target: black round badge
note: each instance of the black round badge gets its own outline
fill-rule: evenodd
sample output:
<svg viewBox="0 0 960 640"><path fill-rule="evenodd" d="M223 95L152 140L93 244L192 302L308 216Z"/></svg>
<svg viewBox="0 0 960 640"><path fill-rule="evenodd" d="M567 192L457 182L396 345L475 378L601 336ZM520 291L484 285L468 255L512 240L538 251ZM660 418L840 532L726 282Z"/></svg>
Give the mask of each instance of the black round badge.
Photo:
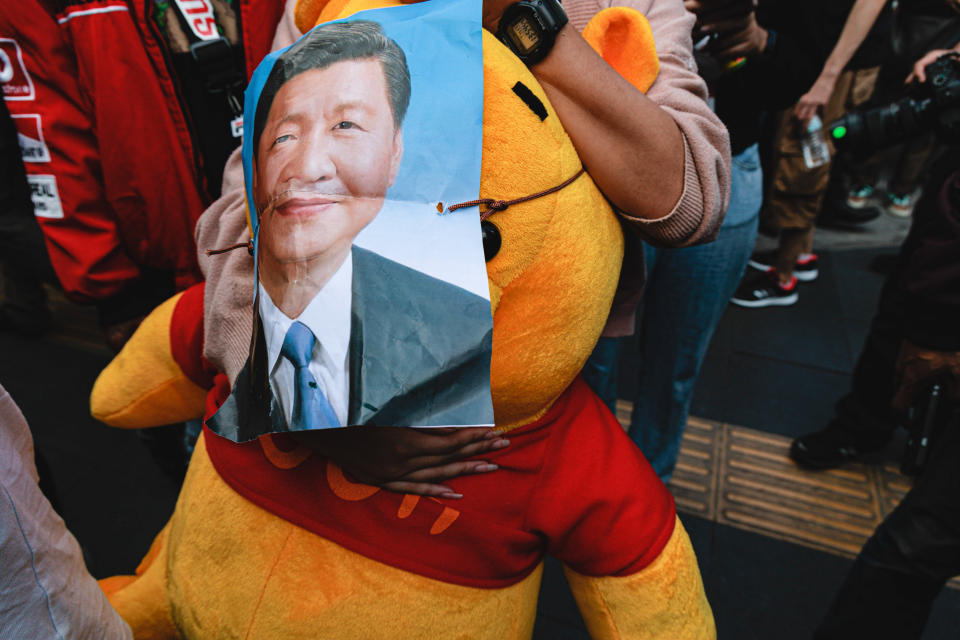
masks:
<svg viewBox="0 0 960 640"><path fill-rule="evenodd" d="M488 262L496 256L500 249L502 242L501 235L497 226L488 220L481 221L483 247L486 261Z"/></svg>

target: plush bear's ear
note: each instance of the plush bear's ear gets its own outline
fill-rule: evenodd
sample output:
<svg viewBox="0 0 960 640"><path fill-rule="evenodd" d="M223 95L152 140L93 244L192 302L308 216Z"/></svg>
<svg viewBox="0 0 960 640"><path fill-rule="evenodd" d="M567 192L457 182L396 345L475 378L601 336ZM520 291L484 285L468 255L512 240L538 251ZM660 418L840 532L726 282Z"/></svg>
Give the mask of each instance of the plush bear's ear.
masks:
<svg viewBox="0 0 960 640"><path fill-rule="evenodd" d="M324 7L332 2L336 4L337 0L298 0L294 9L295 23L301 33L305 33L317 24L319 16L323 11Z"/></svg>
<svg viewBox="0 0 960 640"><path fill-rule="evenodd" d="M643 93L652 85L658 74L659 62L651 29L648 21L639 11L625 7L612 7L601 11L592 18L583 31L582 35L596 52L600 55L622 76Z"/></svg>
<svg viewBox="0 0 960 640"><path fill-rule="evenodd" d="M298 29L304 34L319 23L350 16L360 11L404 4L401 0L298 0L295 9L295 22Z"/></svg>

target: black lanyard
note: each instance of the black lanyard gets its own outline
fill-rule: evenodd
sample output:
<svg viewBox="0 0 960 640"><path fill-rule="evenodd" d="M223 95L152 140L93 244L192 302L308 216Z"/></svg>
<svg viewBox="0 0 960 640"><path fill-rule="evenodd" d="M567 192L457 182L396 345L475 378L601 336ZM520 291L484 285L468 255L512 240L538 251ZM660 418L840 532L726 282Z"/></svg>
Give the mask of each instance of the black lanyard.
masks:
<svg viewBox="0 0 960 640"><path fill-rule="evenodd" d="M245 76L242 70L238 68L236 57L230 43L221 35L216 22L212 3L208 0L170 0L169 5L178 16L189 43L190 51L205 85L206 90L212 95L224 95L232 114L231 129L233 137L239 137L242 132L243 94Z"/></svg>

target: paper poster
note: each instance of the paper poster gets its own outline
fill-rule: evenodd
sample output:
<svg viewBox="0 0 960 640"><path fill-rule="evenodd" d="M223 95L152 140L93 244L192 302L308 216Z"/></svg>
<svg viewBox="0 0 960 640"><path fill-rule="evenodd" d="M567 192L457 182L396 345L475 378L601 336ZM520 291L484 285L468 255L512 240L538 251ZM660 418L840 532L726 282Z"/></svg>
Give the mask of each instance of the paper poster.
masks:
<svg viewBox="0 0 960 640"><path fill-rule="evenodd" d="M215 432L240 442L266 433L361 425L433 427L494 424L489 384L492 322L479 216L474 208L448 213L444 204L478 198L482 141L483 72L479 0L451 0L373 10L315 27L290 47L267 57L254 73L245 100L243 157L257 268L251 353L227 401L208 423Z"/></svg>

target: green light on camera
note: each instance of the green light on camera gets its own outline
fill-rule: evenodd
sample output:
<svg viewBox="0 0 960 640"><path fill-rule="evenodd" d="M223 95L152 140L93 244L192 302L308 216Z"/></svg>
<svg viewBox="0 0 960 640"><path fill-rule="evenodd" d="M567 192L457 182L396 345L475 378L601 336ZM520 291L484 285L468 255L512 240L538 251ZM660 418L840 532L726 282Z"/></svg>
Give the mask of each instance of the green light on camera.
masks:
<svg viewBox="0 0 960 640"><path fill-rule="evenodd" d="M831 132L834 139L840 139L844 137L847 133L847 128L844 126L837 126Z"/></svg>
<svg viewBox="0 0 960 640"><path fill-rule="evenodd" d="M731 71L736 70L744 66L747 61L747 57L739 57L725 63L726 70Z"/></svg>

